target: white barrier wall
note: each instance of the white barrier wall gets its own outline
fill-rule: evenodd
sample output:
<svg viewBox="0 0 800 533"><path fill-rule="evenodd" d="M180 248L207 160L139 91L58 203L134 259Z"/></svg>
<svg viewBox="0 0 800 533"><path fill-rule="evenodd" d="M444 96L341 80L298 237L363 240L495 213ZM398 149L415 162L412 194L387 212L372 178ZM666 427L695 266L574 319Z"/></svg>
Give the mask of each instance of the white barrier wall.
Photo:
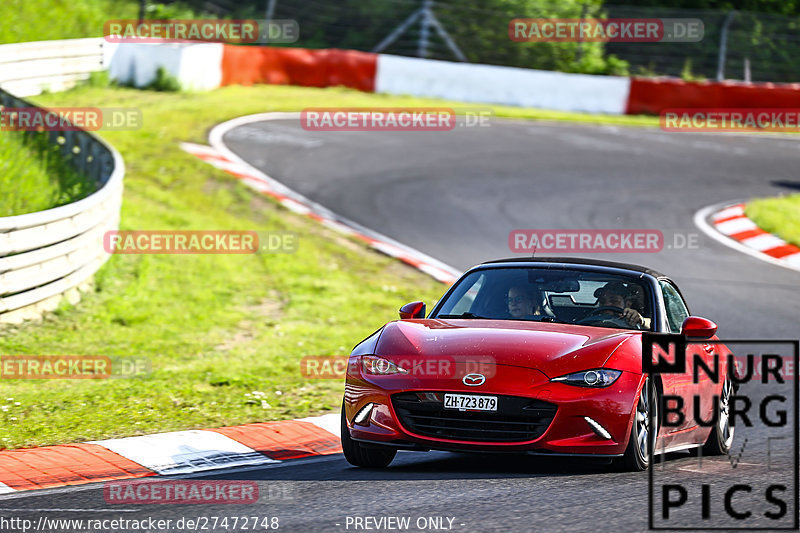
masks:
<svg viewBox="0 0 800 533"><path fill-rule="evenodd" d="M565 73L508 67L440 61L379 54L377 60L375 91L381 93L440 98L466 102L487 103L565 111L616 114L624 114L627 106L631 82L629 78ZM216 43L181 44L159 43L122 43L110 54L110 76L114 79L140 87L145 86L153 80L158 67L162 66L180 81L183 88L193 90L209 90L220 86L222 79L222 61L224 45Z"/></svg>
<svg viewBox="0 0 800 533"><path fill-rule="evenodd" d="M19 97L30 96L40 94L43 89L54 92L64 90L75 86L77 82L87 79L91 72L103 70L107 63L104 53L106 44L103 38L61 40L5 44L0 47L0 87Z"/></svg>
<svg viewBox="0 0 800 533"><path fill-rule="evenodd" d="M380 93L403 94L424 97L434 97L467 102L499 104L565 111L616 114L625 114L630 88L630 78L621 77L585 75L507 67L451 62L386 55L378 55L375 91Z"/></svg>
<svg viewBox="0 0 800 533"><path fill-rule="evenodd" d="M196 44L172 43L120 43L110 56L109 74L112 79L139 87L144 87L154 80L158 67L164 67L166 71L177 78L184 90L210 90L220 86L222 79L222 63L223 45L218 43L200 43Z"/></svg>

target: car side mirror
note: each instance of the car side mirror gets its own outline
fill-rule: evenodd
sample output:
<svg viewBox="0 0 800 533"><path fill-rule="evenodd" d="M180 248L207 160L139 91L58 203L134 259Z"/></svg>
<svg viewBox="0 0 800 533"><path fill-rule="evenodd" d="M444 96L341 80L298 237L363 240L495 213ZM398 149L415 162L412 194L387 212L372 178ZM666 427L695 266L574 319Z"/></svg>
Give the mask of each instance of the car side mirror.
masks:
<svg viewBox="0 0 800 533"><path fill-rule="evenodd" d="M426 311L426 307L423 301L416 301L403 305L399 310L399 315L401 319L406 319L425 318Z"/></svg>
<svg viewBox="0 0 800 533"><path fill-rule="evenodd" d="M708 319L697 316L688 316L683 322L681 329L682 334L687 337L708 339L707 338L714 336L718 328L717 324Z"/></svg>

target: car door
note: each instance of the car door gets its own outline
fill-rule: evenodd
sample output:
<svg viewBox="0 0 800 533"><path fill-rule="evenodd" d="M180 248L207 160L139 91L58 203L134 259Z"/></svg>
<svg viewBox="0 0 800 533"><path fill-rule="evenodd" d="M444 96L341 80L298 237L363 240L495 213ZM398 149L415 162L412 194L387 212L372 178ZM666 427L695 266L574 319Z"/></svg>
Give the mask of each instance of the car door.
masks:
<svg viewBox="0 0 800 533"><path fill-rule="evenodd" d="M693 397L700 392L700 384L693 383L693 353L704 353L700 345L686 344L686 372L679 374L661 374L665 394L682 397L684 419L682 423L669 427L665 427L662 434L670 436L665 443L666 446L678 445L692 440L688 436L697 425L694 415L693 404ZM679 334L684 320L689 316L689 311L680 293L670 280L659 280L662 294L668 329L670 333ZM669 405L674 406L674 402ZM685 439L682 435L687 435Z"/></svg>

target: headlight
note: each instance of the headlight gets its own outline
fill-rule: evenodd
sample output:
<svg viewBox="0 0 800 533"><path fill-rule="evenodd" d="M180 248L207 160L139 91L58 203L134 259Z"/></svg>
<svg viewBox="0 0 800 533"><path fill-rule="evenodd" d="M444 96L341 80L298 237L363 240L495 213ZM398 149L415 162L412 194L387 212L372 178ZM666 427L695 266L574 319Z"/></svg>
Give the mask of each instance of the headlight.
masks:
<svg viewBox="0 0 800 533"><path fill-rule="evenodd" d="M398 366L394 363L386 359L376 356L362 356L362 369L366 374L375 375L407 374L408 371Z"/></svg>
<svg viewBox="0 0 800 533"><path fill-rule="evenodd" d="M556 382L560 382L575 386L600 388L607 387L614 383L622 373L621 371L606 369L593 369L554 378L550 381Z"/></svg>

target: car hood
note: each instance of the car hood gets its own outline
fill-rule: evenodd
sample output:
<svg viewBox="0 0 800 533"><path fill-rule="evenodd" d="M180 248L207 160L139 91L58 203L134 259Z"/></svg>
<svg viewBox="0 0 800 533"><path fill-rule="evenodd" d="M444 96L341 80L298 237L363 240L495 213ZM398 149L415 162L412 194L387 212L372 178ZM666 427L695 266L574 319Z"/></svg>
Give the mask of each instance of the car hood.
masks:
<svg viewBox="0 0 800 533"><path fill-rule="evenodd" d="M420 319L390 322L383 329L375 347L375 354L395 361L401 358L408 364L421 364L432 359L444 359L458 361L474 359L493 364L538 369L550 378L573 372L601 367L618 346L628 338L641 334L636 331L597 327L525 321L462 319Z"/></svg>

